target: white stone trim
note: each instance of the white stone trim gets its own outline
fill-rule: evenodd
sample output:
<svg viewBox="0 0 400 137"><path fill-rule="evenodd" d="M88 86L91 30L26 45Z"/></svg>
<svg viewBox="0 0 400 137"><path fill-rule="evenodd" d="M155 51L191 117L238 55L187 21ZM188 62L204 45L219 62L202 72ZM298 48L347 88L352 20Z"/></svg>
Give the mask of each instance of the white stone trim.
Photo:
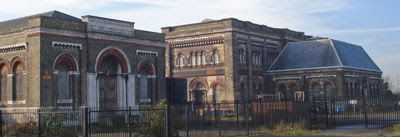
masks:
<svg viewBox="0 0 400 137"><path fill-rule="evenodd" d="M59 104L72 103L73 103L73 100L71 99L57 99L57 103Z"/></svg>
<svg viewBox="0 0 400 137"><path fill-rule="evenodd" d="M80 75L80 72L78 71L69 71L69 74L72 75Z"/></svg>
<svg viewBox="0 0 400 137"><path fill-rule="evenodd" d="M71 106L58 106L57 109L57 111L72 111L73 109L73 107Z"/></svg>
<svg viewBox="0 0 400 137"><path fill-rule="evenodd" d="M158 57L158 53L153 51L141 50L137 50L136 53L137 55L152 56Z"/></svg>
<svg viewBox="0 0 400 137"><path fill-rule="evenodd" d="M186 47L191 46L195 46L211 44L223 43L224 41L224 37L223 35L219 35L217 36L212 36L206 37L194 38L181 40L173 41L169 42L169 45L174 48Z"/></svg>
<svg viewBox="0 0 400 137"><path fill-rule="evenodd" d="M301 77L285 77L283 78L273 78L273 81L277 81L288 80L301 80Z"/></svg>
<svg viewBox="0 0 400 137"><path fill-rule="evenodd" d="M369 77L369 79L380 80L380 78L376 77Z"/></svg>
<svg viewBox="0 0 400 137"><path fill-rule="evenodd" d="M263 43L264 43L264 39L255 37L250 37L250 40L254 42Z"/></svg>
<svg viewBox="0 0 400 137"><path fill-rule="evenodd" d="M237 40L241 39L245 39L248 40L249 39L248 36L239 34L238 34L235 36L239 39Z"/></svg>
<svg viewBox="0 0 400 137"><path fill-rule="evenodd" d="M14 101L11 100L7 101L7 104L24 104L27 102L24 100L18 101Z"/></svg>
<svg viewBox="0 0 400 137"><path fill-rule="evenodd" d="M0 53L9 52L13 51L26 50L26 45L28 44L24 43L22 43L18 44L5 46L1 46L0 49Z"/></svg>
<svg viewBox="0 0 400 137"><path fill-rule="evenodd" d="M345 75L345 77L360 78L359 77L358 75Z"/></svg>
<svg viewBox="0 0 400 137"><path fill-rule="evenodd" d="M319 78L327 78L332 77L336 78L336 75L317 75L315 76L306 76L306 79L310 79Z"/></svg>
<svg viewBox="0 0 400 137"><path fill-rule="evenodd" d="M149 99L140 99L140 102L146 103L151 102L151 99L147 98Z"/></svg>
<svg viewBox="0 0 400 137"><path fill-rule="evenodd" d="M63 42L53 41L52 43L52 47L57 48L70 49L77 50L75 49L79 50L82 50L82 44L76 43L71 43Z"/></svg>

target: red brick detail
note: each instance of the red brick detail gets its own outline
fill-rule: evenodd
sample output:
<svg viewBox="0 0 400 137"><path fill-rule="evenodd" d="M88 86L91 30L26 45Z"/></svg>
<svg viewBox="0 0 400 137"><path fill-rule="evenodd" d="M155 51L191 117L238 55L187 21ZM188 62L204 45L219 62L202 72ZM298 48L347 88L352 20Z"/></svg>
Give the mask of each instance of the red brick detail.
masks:
<svg viewBox="0 0 400 137"><path fill-rule="evenodd" d="M124 73L128 73L128 68L126 60L123 55L122 53L117 50L113 49L109 49L105 51L101 54L101 55L98 60L98 61L96 68L98 73L101 69L100 67L101 67L102 60L106 57L111 56L115 57L118 61L121 66L121 71Z"/></svg>
<svg viewBox="0 0 400 137"><path fill-rule="evenodd" d="M27 71L26 70L24 60L20 57L15 57L12 61L11 65L11 69L9 69L9 73L11 73L15 70L12 69L16 66L14 65L22 65L23 69L23 72Z"/></svg>
<svg viewBox="0 0 400 137"><path fill-rule="evenodd" d="M0 59L0 73L1 75L2 71L4 68L9 69L9 64L6 60L2 59Z"/></svg>
<svg viewBox="0 0 400 137"><path fill-rule="evenodd" d="M218 85L222 87L224 87L220 82L216 81L215 81L211 83L210 88L214 88L217 84Z"/></svg>
<svg viewBox="0 0 400 137"><path fill-rule="evenodd" d="M139 65L137 72L140 73L141 69L143 69L143 68L147 70L148 71L147 74L151 75L155 74L155 69L153 67L152 63L150 61L146 60L142 61Z"/></svg>
<svg viewBox="0 0 400 137"><path fill-rule="evenodd" d="M295 87L300 88L298 84L299 83L294 83L296 82L292 83L291 83L289 87L289 88L293 86L297 86Z"/></svg>
<svg viewBox="0 0 400 137"><path fill-rule="evenodd" d="M193 89L196 84L198 83L202 83L203 84L203 88L207 89L205 88L207 88L206 84L207 85L205 81L199 78L195 78L197 79L193 79L190 83L189 88L192 89Z"/></svg>
<svg viewBox="0 0 400 137"><path fill-rule="evenodd" d="M68 65L69 71L77 71L77 66L75 61L72 56L67 54L62 54L64 55L59 56L55 63L55 70L58 70L59 63L60 64L64 62Z"/></svg>
<svg viewBox="0 0 400 137"><path fill-rule="evenodd" d="M327 84L330 84L334 87L335 86L333 82L331 81L325 81L323 84L324 88Z"/></svg>
<svg viewBox="0 0 400 137"><path fill-rule="evenodd" d="M315 85L319 85L320 87L320 83L316 81L315 81L311 83L309 88L311 88Z"/></svg>
<svg viewBox="0 0 400 137"><path fill-rule="evenodd" d="M282 86L283 87L287 88L287 87L285 83L279 83L277 87L278 87L279 90Z"/></svg>

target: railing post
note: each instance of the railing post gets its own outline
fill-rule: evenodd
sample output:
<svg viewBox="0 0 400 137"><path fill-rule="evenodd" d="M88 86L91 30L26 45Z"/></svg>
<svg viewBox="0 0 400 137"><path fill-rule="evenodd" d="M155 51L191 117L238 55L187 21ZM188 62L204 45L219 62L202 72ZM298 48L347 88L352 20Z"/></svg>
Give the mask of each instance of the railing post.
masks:
<svg viewBox="0 0 400 137"><path fill-rule="evenodd" d="M88 126L89 118L88 120L89 111L88 107L84 107L81 109L81 113L82 119L81 117L82 131L82 137L88 137Z"/></svg>
<svg viewBox="0 0 400 137"><path fill-rule="evenodd" d="M40 109L37 110L38 122L38 137L41 137L41 120Z"/></svg>
<svg viewBox="0 0 400 137"><path fill-rule="evenodd" d="M222 111L220 109L220 105L218 105L218 109L217 114L218 112L218 117L219 131L219 137L221 137L221 117L219 112Z"/></svg>
<svg viewBox="0 0 400 137"><path fill-rule="evenodd" d="M0 110L0 137L3 137L3 131L2 133L3 129L3 123L2 114L2 110Z"/></svg>
<svg viewBox="0 0 400 137"><path fill-rule="evenodd" d="M165 108L165 121L166 119L165 125L166 123L165 128L165 133L166 137L170 137L170 131L169 133L170 125L170 116L169 112L170 114L169 108L169 104L167 104Z"/></svg>
<svg viewBox="0 0 400 137"><path fill-rule="evenodd" d="M237 102L236 105L236 126L239 126L239 102Z"/></svg>
<svg viewBox="0 0 400 137"><path fill-rule="evenodd" d="M127 118L128 122L128 126L129 130L128 128L129 132L129 137L132 137L132 131L131 118L131 114L132 108L130 105L128 108L128 117Z"/></svg>
<svg viewBox="0 0 400 137"><path fill-rule="evenodd" d="M328 101L326 99L326 97L324 103L325 101L325 118L326 124L326 128L329 128L329 123L328 114L329 112L328 107L328 103L327 105Z"/></svg>
<svg viewBox="0 0 400 137"><path fill-rule="evenodd" d="M245 105L245 111L246 119L245 117L246 121L247 133L248 137L250 135L249 128L249 119L248 108L247 104L248 105L247 103L243 104Z"/></svg>
<svg viewBox="0 0 400 137"><path fill-rule="evenodd" d="M363 102L363 109L364 113L363 111L364 115L365 128L368 128L368 122L367 111L367 107L366 109L367 105L366 107L367 103L366 105L367 102L365 98L365 93L364 92L366 92L366 90L362 89L363 90L363 96L362 94L363 98L362 96Z"/></svg>
<svg viewBox="0 0 400 137"><path fill-rule="evenodd" d="M186 137L189 137L189 117L188 110L188 106L186 103L185 108L185 113L186 117L185 115L186 130Z"/></svg>

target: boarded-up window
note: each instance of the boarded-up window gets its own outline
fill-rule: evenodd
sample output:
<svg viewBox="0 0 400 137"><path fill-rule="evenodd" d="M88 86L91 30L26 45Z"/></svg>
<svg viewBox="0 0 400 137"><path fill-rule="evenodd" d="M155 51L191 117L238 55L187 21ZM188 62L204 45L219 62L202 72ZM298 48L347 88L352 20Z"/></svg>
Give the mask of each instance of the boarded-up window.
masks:
<svg viewBox="0 0 400 137"><path fill-rule="evenodd" d="M58 67L58 98L59 100L63 100L70 99L70 87L69 72L68 65L65 63L60 63Z"/></svg>
<svg viewBox="0 0 400 137"><path fill-rule="evenodd" d="M139 85L140 91L140 99L148 99L148 74L147 72L148 70L144 68L143 67L140 71L140 87Z"/></svg>

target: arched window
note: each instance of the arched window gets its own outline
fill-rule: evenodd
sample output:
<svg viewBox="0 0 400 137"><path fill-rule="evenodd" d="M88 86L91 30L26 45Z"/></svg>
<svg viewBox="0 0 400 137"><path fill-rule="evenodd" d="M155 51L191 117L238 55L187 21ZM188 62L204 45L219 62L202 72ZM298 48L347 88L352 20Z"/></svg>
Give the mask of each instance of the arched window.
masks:
<svg viewBox="0 0 400 137"><path fill-rule="evenodd" d="M183 61L183 55L181 54L180 53L176 59L176 65L179 67L183 67L184 66Z"/></svg>
<svg viewBox="0 0 400 137"><path fill-rule="evenodd" d="M203 52L201 52L201 65L203 65L203 67L206 63L206 54L203 50Z"/></svg>
<svg viewBox="0 0 400 137"><path fill-rule="evenodd" d="M218 102L220 97L220 89L219 85L215 85L213 88L213 100L214 102Z"/></svg>
<svg viewBox="0 0 400 137"><path fill-rule="evenodd" d="M245 53L244 49L239 49L239 58L240 58L239 62L241 63L245 63L246 61L245 62L246 57L245 59Z"/></svg>
<svg viewBox="0 0 400 137"><path fill-rule="evenodd" d="M196 64L196 54L195 53L191 53L190 58L189 56L189 61L191 66L195 66Z"/></svg>
<svg viewBox="0 0 400 137"><path fill-rule="evenodd" d="M321 97L320 88L322 87L318 84L314 84L312 87L312 95L314 98L318 98Z"/></svg>
<svg viewBox="0 0 400 137"><path fill-rule="evenodd" d="M197 52L196 55L197 60L196 61L196 65L199 66L201 65L201 52Z"/></svg>
<svg viewBox="0 0 400 137"><path fill-rule="evenodd" d="M218 51L216 50L214 50L211 57L212 61L212 62L214 65L219 63L219 58Z"/></svg>
<svg viewBox="0 0 400 137"><path fill-rule="evenodd" d="M12 100L15 101L19 101L23 100L23 82L24 78L23 74L24 68L26 66L22 66L25 65L20 61L15 61L12 66L13 66L12 69L13 74L12 77Z"/></svg>
<svg viewBox="0 0 400 137"><path fill-rule="evenodd" d="M139 94L140 102L151 102L151 99L154 99L154 97L158 96L154 91L154 83L153 79L155 75L155 69L152 63L148 60L143 60L139 65L137 72L138 72L139 76Z"/></svg>
<svg viewBox="0 0 400 137"><path fill-rule="evenodd" d="M242 81L240 84L240 89L243 90L245 89L245 85Z"/></svg>
<svg viewBox="0 0 400 137"><path fill-rule="evenodd" d="M69 66L64 62L63 62L58 65L58 99L59 100L66 100L70 99L71 95L70 94L70 87Z"/></svg>
<svg viewBox="0 0 400 137"><path fill-rule="evenodd" d="M279 87L279 92L283 94L282 97L282 99L286 98L287 95L286 88L287 90L286 86L282 85Z"/></svg>
<svg viewBox="0 0 400 137"><path fill-rule="evenodd" d="M70 72L74 71L78 71L78 68L74 58L70 55L66 54L60 54L62 55L58 56L55 62L55 66L54 70L57 70L54 72L57 72L57 102L60 103L72 103L72 91L70 90L74 89L73 86L73 81L72 83L73 78Z"/></svg>
<svg viewBox="0 0 400 137"><path fill-rule="evenodd" d="M6 101L7 99L6 92L7 94L7 79L8 69L8 65L7 61L3 60L0 60L0 101Z"/></svg>
<svg viewBox="0 0 400 137"><path fill-rule="evenodd" d="M292 94L293 96L295 92L299 90L298 86L296 84L292 84L290 87L290 94L289 92L288 96L292 97Z"/></svg>
<svg viewBox="0 0 400 137"><path fill-rule="evenodd" d="M325 87L325 94L327 98L331 98L333 94L333 85L331 84L326 84Z"/></svg>
<svg viewBox="0 0 400 137"><path fill-rule="evenodd" d="M356 97L363 95L361 93L360 95L359 88L359 87L357 83L354 83L353 90L354 93Z"/></svg>

